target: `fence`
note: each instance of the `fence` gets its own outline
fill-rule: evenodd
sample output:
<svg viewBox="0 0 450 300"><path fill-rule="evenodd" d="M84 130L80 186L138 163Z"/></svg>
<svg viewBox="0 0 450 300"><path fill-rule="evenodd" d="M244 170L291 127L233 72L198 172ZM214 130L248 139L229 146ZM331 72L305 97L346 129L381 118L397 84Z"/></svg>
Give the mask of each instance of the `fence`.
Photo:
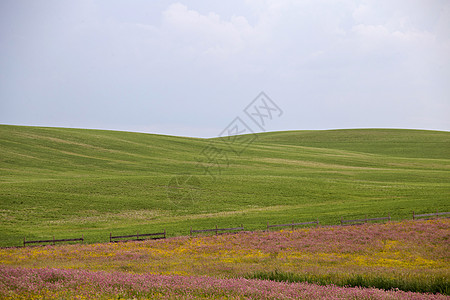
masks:
<svg viewBox="0 0 450 300"><path fill-rule="evenodd" d="M23 243L24 247L28 244L37 244L48 243L52 243L54 246L56 242L62 242L75 241L79 241L83 242L84 241L84 237L83 234L81 238L69 239L55 239L53 235L53 239L49 240L33 240L27 241L25 236Z"/></svg>
<svg viewBox="0 0 450 300"><path fill-rule="evenodd" d="M166 238L166 230L163 231L165 232L155 233L130 235L114 236L110 232L110 242L125 241L131 241L129 240L139 241L144 240L149 237L152 239L159 239ZM363 224L368 222L386 220L391 221L391 217L389 213L388 217L370 218L365 217L364 219L345 220L341 217L340 224L341 226L346 225L352 225ZM71 239L54 239L54 235L52 240L40 240L28 241L24 237L23 244L24 248L28 244L51 243L54 245L58 242L84 241L84 237L83 234L81 238ZM190 227L190 235L197 233L214 232L217 236L219 232L232 231L244 231L244 227L241 223L241 227L231 228L220 228L216 225L216 229L206 229L194 230ZM281 227L291 227L293 230L295 226L308 225L314 224L319 227L319 219L315 221L309 222L282 224L277 224L271 225L267 221L267 232L270 228ZM416 214L413 210L412 219L416 220L427 217L438 217L446 215L450 215L450 212L441 212L422 214Z"/></svg>
<svg viewBox="0 0 450 300"><path fill-rule="evenodd" d="M438 216L446 215L450 214L450 212L443 212L439 213L437 209L436 213L420 214L416 215L414 211L413 212L413 220L417 219L415 218L432 217L440 217Z"/></svg>
<svg viewBox="0 0 450 300"><path fill-rule="evenodd" d="M319 222L318 219L315 221L310 222L294 223L295 222L288 224L283 224L269 225L269 222L267 222L267 231L269 231L269 228L280 227L291 227L293 231L294 229L294 227L297 226L305 225L316 224L318 226L319 226Z"/></svg>
<svg viewBox="0 0 450 300"><path fill-rule="evenodd" d="M220 231L243 231L244 229L243 225L241 223L241 227L233 228L218 228L217 224L215 229L207 229L197 230L193 230L191 226L190 233L191 237L193 233L213 232L215 232L217 236L219 232Z"/></svg>
<svg viewBox="0 0 450 300"><path fill-rule="evenodd" d="M110 233L110 242L127 241L140 241L144 240L148 237L152 237L149 239L165 239L166 237L166 231L164 228L164 232L158 233L141 234L137 233L136 235L128 235L116 236L112 236L112 233Z"/></svg>
<svg viewBox="0 0 450 300"><path fill-rule="evenodd" d="M343 220L343 218L341 218L341 226L342 226L347 223L350 223L346 225L354 225L366 223L370 221L375 221L386 220L391 221L391 218L389 213L388 217L371 218L367 218L367 216L365 216L365 219L346 220Z"/></svg>

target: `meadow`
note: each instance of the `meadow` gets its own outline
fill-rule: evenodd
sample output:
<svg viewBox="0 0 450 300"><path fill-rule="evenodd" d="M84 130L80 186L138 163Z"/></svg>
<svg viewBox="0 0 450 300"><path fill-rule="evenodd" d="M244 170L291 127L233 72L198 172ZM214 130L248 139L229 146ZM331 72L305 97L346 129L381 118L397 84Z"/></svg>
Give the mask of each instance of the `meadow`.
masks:
<svg viewBox="0 0 450 300"><path fill-rule="evenodd" d="M0 246L21 246L23 240L85 237L84 244L0 249L0 295L6 299L51 298L132 298L291 299L449 299L448 219L429 221L410 221L413 212L450 211L450 132L384 129L273 132L227 138L202 139L124 132L60 128L29 127L0 125ZM165 229L170 238L165 240L108 244L109 235L160 232ZM244 224L246 232L214 236L187 237L190 228L233 227ZM311 221L320 220L319 228L263 232L267 224ZM389 214L394 222L359 226L336 226L342 218L384 217Z"/></svg>
<svg viewBox="0 0 450 300"><path fill-rule="evenodd" d="M410 293L396 290L386 291L375 289L353 288L343 288L330 285L325 287L306 283L290 283L261 280L233 279L223 279L208 277L169 276L148 274L143 275L118 272L107 273L78 270L43 269L18 269L0 267L0 291L4 299L62 299L66 298L77 299L312 299L337 299L341 300L348 299L425 300L443 300L449 298L441 295Z"/></svg>
<svg viewBox="0 0 450 300"><path fill-rule="evenodd" d="M0 249L0 294L9 295L12 299L45 297L54 298L77 296L91 298L116 297L135 298L180 298L283 299L447 299L450 294L449 249L450 219L423 221L410 221L352 226L323 227L265 232L246 232L210 236L182 237L149 241L78 245L69 245Z"/></svg>
<svg viewBox="0 0 450 300"><path fill-rule="evenodd" d="M85 237L88 243L108 241L109 233L126 234L167 231L169 236L187 235L190 228L230 227L242 224L249 230L263 229L268 221L272 224L318 220L323 225L338 224L341 217L350 218L386 216L389 212L394 220L410 219L412 212L449 211L450 177L450 132L376 129L258 133L255 141L246 145L237 138L232 145L223 139L202 139L124 132L59 128L28 127L0 125L0 246L20 246L24 238L35 239ZM210 149L222 149L221 155ZM232 150L243 148L239 154Z"/></svg>

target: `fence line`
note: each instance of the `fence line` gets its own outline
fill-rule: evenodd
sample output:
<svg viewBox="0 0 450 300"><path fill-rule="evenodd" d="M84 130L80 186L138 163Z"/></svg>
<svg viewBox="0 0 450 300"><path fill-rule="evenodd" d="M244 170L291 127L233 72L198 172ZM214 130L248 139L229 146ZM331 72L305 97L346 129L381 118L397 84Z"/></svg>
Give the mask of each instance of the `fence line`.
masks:
<svg viewBox="0 0 450 300"><path fill-rule="evenodd" d="M439 213L437 209L436 212L437 213L422 214L416 215L414 211L413 212L413 220L417 219L416 218L428 217L432 216L430 217L438 217L442 215L445 215L450 214L450 212L443 212Z"/></svg>
<svg viewBox="0 0 450 300"><path fill-rule="evenodd" d="M30 244L47 243L53 243L54 246L56 242L60 242L75 241L84 241L84 237L83 234L81 238L69 239L55 239L53 235L53 239L49 240L35 240L27 241L25 236L23 243L23 244L25 248L26 244Z"/></svg>
<svg viewBox="0 0 450 300"><path fill-rule="evenodd" d="M112 233L110 233L110 242L127 241L133 241L131 240L140 241L145 240L146 237L152 237L149 239L165 239L166 237L166 231L164 228L164 232L157 233L139 234L139 232L135 235L112 236ZM130 239L130 238L134 238L135 239Z"/></svg>
<svg viewBox="0 0 450 300"><path fill-rule="evenodd" d="M367 216L366 214L365 219L345 220L341 217L341 226L342 226L346 223L354 223L353 225L359 224L366 223L370 221L388 220L390 223L391 219L390 215L389 213L388 217L371 218L367 218Z"/></svg>
<svg viewBox="0 0 450 300"><path fill-rule="evenodd" d="M306 225L313 224L317 224L315 225L319 226L319 222L318 219L315 221L309 222L295 223L293 222L289 224L281 224L269 225L269 222L267 222L267 231L269 231L269 228L280 227L291 227L293 231L294 230L294 226Z"/></svg>
<svg viewBox="0 0 450 300"><path fill-rule="evenodd" d="M152 239L166 238L166 231L164 228L164 232L143 234L115 236L110 233L110 242L115 242L114 239L119 239L136 238L132 240L143 240L147 237L152 237ZM24 247L29 244L51 243L54 245L58 242L80 241L84 243L84 234L81 238L67 239L55 239L55 238L48 240L30 240L28 242L24 236L23 245ZM362 224L372 221L377 221L386 220L391 221L391 217L389 213L388 217L368 218L366 214L365 219L345 220L341 217L340 224L341 226L347 223L349 224L354 223L353 225ZM244 227L241 223L241 227L231 228L218 228L218 224L215 229L204 229L194 230L190 227L190 235L191 237L194 233L215 232L218 236L219 232L230 231L244 231ZM315 224L319 227L319 221L317 218L316 221L296 223L293 222L288 224L275 224L271 225L267 221L267 232L270 228L281 227L291 227L293 231L295 226L308 225ZM450 215L450 212L439 212L437 209L436 213L416 214L413 210L411 219L416 220L427 217L438 217L446 215Z"/></svg>
<svg viewBox="0 0 450 300"><path fill-rule="evenodd" d="M217 224L215 229L209 229L193 230L191 226L190 232L190 236L192 236L193 233L212 232L215 232L217 236L218 234L218 232L221 231L235 231L239 230L241 231L245 229L241 223L241 227L233 228L218 228Z"/></svg>

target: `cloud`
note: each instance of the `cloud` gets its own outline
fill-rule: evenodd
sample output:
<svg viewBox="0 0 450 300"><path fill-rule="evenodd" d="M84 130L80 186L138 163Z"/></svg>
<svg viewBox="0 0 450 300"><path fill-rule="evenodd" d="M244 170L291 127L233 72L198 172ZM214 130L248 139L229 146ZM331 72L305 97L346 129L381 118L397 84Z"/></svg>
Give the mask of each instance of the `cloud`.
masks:
<svg viewBox="0 0 450 300"><path fill-rule="evenodd" d="M325 128L374 126L383 127L419 127L423 124L440 124L439 128L450 128L450 120L442 114L449 109L450 78L450 2L443 0L400 0L396 1L356 0L231 0L225 3L198 1L138 1L125 5L121 2L86 0L65 5L57 1L35 6L22 6L13 1L5 0L0 29L0 71L1 121L28 123L55 125L93 124L100 128L102 122L115 128L136 126L176 134L184 127L192 131L203 132L200 128L222 128L261 90L267 92L286 112L277 129Z"/></svg>
<svg viewBox="0 0 450 300"><path fill-rule="evenodd" d="M205 15L203 15L196 11L180 3L176 3L169 6L163 13L162 29L172 37L172 41L184 47L185 50L202 54L225 57L235 54L244 50L255 34L255 29L250 25L245 17L241 16L232 16L230 20L223 20L218 14L211 12Z"/></svg>

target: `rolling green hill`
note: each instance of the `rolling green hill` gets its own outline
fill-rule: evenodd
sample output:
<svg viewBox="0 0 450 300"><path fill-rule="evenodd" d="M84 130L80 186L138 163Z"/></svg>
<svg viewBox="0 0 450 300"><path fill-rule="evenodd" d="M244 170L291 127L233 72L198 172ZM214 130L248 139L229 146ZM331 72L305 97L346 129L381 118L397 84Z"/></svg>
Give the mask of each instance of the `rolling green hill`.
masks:
<svg viewBox="0 0 450 300"><path fill-rule="evenodd" d="M341 217L386 216L389 212L394 219L409 218L412 212L450 211L450 132L389 129L373 129L259 133L255 141L250 142L250 136L242 136L235 139L199 139L138 133L77 129L32 127L0 125L0 246L20 245L23 238L74 237L84 235L88 242L100 242L108 240L109 232L120 234L140 232L155 232L165 228L169 235L186 235L191 226L195 228L244 224L249 229L262 229L268 221L278 223L319 219L322 224L337 224ZM238 155L232 150L243 150Z"/></svg>
<svg viewBox="0 0 450 300"><path fill-rule="evenodd" d="M422 130L375 129L347 129L345 130L300 131L275 132L269 133L260 136L259 140L264 143L272 143L288 145L299 145L311 147L337 149L401 157L420 158L441 158L446 159L450 158L449 136L448 132Z"/></svg>

